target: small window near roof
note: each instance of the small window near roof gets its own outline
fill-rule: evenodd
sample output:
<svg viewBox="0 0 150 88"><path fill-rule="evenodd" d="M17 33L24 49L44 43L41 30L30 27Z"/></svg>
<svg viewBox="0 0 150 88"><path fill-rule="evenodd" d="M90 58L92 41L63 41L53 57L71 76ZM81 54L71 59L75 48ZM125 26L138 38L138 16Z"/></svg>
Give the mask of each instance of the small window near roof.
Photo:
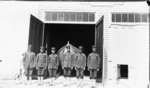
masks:
<svg viewBox="0 0 150 88"><path fill-rule="evenodd" d="M137 13L135 15L135 22L141 22L141 15Z"/></svg>
<svg viewBox="0 0 150 88"><path fill-rule="evenodd" d="M116 14L116 22L121 22L121 14L117 13L119 14Z"/></svg>
<svg viewBox="0 0 150 88"><path fill-rule="evenodd" d="M134 14L133 13L129 13L129 22L134 22Z"/></svg>
<svg viewBox="0 0 150 88"><path fill-rule="evenodd" d="M112 22L117 22L115 20L116 18L116 16L115 18L116 14L112 13Z"/></svg>
<svg viewBox="0 0 150 88"><path fill-rule="evenodd" d="M148 22L148 14L142 14L142 22Z"/></svg>
<svg viewBox="0 0 150 88"><path fill-rule="evenodd" d="M124 13L123 15L122 13L122 22L127 22L128 20L128 16L127 18L128 15Z"/></svg>
<svg viewBox="0 0 150 88"><path fill-rule="evenodd" d="M118 73L118 79L128 79L128 65L119 64L117 65Z"/></svg>

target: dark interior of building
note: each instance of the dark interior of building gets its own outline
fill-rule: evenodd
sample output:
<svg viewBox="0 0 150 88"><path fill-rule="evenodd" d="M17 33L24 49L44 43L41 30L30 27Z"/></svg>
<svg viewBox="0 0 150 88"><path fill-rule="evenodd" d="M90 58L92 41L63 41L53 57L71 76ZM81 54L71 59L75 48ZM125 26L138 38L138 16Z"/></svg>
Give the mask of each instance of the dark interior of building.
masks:
<svg viewBox="0 0 150 88"><path fill-rule="evenodd" d="M48 55L50 52L50 47L55 46L57 50L59 49L66 44L67 44L67 40L68 41L73 45L76 47L79 47L77 46L82 45L84 48L84 52L87 56L91 51L91 47L94 43L95 35L94 37L95 32L95 28L94 25L90 24L92 25L86 24L46 24L45 27L45 41L48 45Z"/></svg>
<svg viewBox="0 0 150 88"><path fill-rule="evenodd" d="M76 47L79 47L77 46L82 45L84 49L83 48L83 52L87 55L86 56L91 52L91 47L94 43L95 35L94 37L95 33L95 28L94 26L96 25L90 24L92 25L86 24L45 24L45 43L47 43L48 47L48 54L50 54L50 47L55 46L57 50L59 49L66 44L67 44L67 40L68 41L73 45ZM62 70L60 65L58 72L61 74L62 74ZM85 74L85 75L89 75L88 71L86 69ZM75 71L73 71L72 74L72 76L75 76Z"/></svg>

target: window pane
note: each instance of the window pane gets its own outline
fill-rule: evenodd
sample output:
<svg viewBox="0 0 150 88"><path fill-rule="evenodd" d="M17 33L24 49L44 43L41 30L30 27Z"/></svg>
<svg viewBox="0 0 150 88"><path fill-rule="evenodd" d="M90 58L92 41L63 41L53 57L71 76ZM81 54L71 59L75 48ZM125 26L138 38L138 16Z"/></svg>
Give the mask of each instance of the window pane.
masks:
<svg viewBox="0 0 150 88"><path fill-rule="evenodd" d="M116 22L121 22L121 14L116 14Z"/></svg>
<svg viewBox="0 0 150 88"><path fill-rule="evenodd" d="M127 14L122 14L122 22L127 22Z"/></svg>
<svg viewBox="0 0 150 88"><path fill-rule="evenodd" d="M135 14L135 22L140 22L140 14Z"/></svg>
<svg viewBox="0 0 150 88"><path fill-rule="evenodd" d="M88 15L85 11L83 14L83 21L86 21L84 22L88 21Z"/></svg>
<svg viewBox="0 0 150 88"><path fill-rule="evenodd" d="M94 21L95 17L96 16L92 13L89 13L89 21Z"/></svg>
<svg viewBox="0 0 150 88"><path fill-rule="evenodd" d="M117 15L113 13L112 16L112 22L115 22L115 15Z"/></svg>
<svg viewBox="0 0 150 88"><path fill-rule="evenodd" d="M57 14L58 13L54 12L52 14L52 19L53 21L57 21Z"/></svg>
<svg viewBox="0 0 150 88"><path fill-rule="evenodd" d="M81 21L81 15L78 11L77 16L77 21Z"/></svg>
<svg viewBox="0 0 150 88"><path fill-rule="evenodd" d="M134 14L132 13L129 14L129 18L128 22L134 22Z"/></svg>
<svg viewBox="0 0 150 88"><path fill-rule="evenodd" d="M52 13L50 12L45 12L46 15L45 18L46 21L51 21L52 19Z"/></svg>
<svg viewBox="0 0 150 88"><path fill-rule="evenodd" d="M59 21L63 21L64 16L63 18L63 12L60 13L56 15L59 15L57 17Z"/></svg>
<svg viewBox="0 0 150 88"><path fill-rule="evenodd" d="M70 13L71 21L75 21L75 14L72 12Z"/></svg>
<svg viewBox="0 0 150 88"><path fill-rule="evenodd" d="M148 22L148 14L142 14L142 22Z"/></svg>

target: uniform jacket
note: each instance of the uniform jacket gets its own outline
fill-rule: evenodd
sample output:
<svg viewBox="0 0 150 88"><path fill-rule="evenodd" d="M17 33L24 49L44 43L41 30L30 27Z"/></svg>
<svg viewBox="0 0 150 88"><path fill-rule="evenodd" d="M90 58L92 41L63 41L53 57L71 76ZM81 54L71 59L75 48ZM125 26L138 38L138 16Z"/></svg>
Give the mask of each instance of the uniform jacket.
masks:
<svg viewBox="0 0 150 88"><path fill-rule="evenodd" d="M47 61L48 65L48 69L57 69L59 64L59 60L57 54L50 54Z"/></svg>
<svg viewBox="0 0 150 88"><path fill-rule="evenodd" d="M35 53L31 52L25 52L23 55L23 65L25 69L30 68L34 68L35 66Z"/></svg>
<svg viewBox="0 0 150 88"><path fill-rule="evenodd" d="M93 52L89 54L87 62L88 69L98 69L99 67L100 61L100 57L98 53L93 53Z"/></svg>
<svg viewBox="0 0 150 88"><path fill-rule="evenodd" d="M45 70L47 66L47 59L48 57L46 53L40 53L37 55L36 62L36 68L43 67Z"/></svg>
<svg viewBox="0 0 150 88"><path fill-rule="evenodd" d="M63 54L62 59L62 68L66 67L73 68L73 58L74 60L73 55L75 54L71 53L66 52L66 53Z"/></svg>
<svg viewBox="0 0 150 88"><path fill-rule="evenodd" d="M84 53L77 53L75 56L75 67L85 69L86 65L86 57Z"/></svg>

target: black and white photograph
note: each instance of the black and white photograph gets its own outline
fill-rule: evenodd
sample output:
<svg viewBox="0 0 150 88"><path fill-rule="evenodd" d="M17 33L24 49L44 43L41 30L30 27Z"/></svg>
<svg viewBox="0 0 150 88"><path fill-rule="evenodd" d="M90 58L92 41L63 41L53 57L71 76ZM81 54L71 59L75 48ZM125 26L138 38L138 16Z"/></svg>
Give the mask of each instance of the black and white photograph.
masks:
<svg viewBox="0 0 150 88"><path fill-rule="evenodd" d="M150 30L150 0L0 0L0 88L150 88Z"/></svg>

